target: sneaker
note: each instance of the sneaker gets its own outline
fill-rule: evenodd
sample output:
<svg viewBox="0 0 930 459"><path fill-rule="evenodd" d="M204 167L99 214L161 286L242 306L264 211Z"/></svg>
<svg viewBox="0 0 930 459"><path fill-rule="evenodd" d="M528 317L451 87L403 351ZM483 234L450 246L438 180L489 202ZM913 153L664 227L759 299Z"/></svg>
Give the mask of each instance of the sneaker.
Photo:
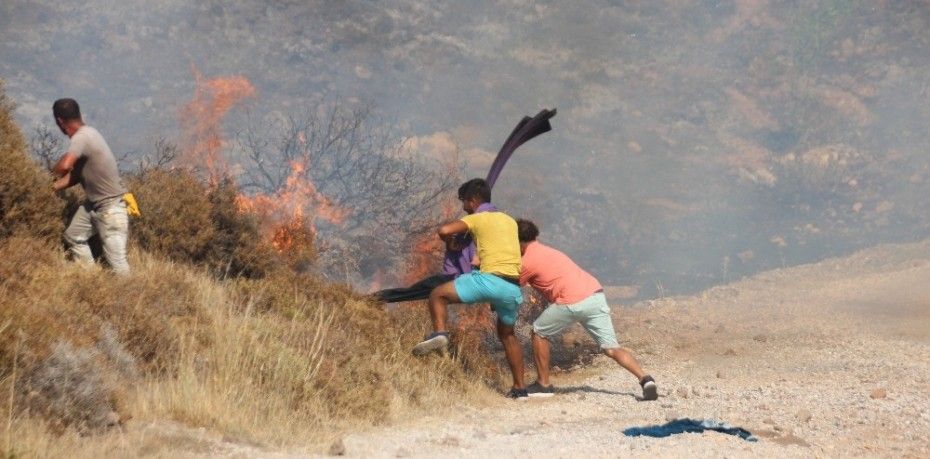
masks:
<svg viewBox="0 0 930 459"><path fill-rule="evenodd" d="M417 356L421 356L430 353L430 352L445 349L448 345L449 341L447 332L435 332L425 337L424 341L420 342L413 348L412 353Z"/></svg>
<svg viewBox="0 0 930 459"><path fill-rule="evenodd" d="M541 385L538 381L526 387L526 390L530 397L552 397L555 393L553 385L545 386Z"/></svg>
<svg viewBox="0 0 930 459"><path fill-rule="evenodd" d="M647 375L642 378L640 382L643 392L643 400L650 401L656 400L658 397L658 393L657 386L654 380L651 376Z"/></svg>
<svg viewBox="0 0 930 459"><path fill-rule="evenodd" d="M528 397L528 393L526 389L522 389L512 388L505 396L508 398L513 399L519 401L525 401Z"/></svg>

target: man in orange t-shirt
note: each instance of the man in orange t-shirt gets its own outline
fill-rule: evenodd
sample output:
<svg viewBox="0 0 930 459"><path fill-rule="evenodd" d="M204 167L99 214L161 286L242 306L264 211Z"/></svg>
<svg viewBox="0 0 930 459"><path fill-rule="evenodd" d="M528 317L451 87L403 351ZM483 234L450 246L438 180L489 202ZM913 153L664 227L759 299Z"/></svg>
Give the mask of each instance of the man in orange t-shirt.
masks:
<svg viewBox="0 0 930 459"><path fill-rule="evenodd" d="M550 304L533 324L532 342L538 377L537 382L526 388L530 396L547 396L553 394L554 390L549 381L549 359L550 351L548 338L557 334L572 323L579 322L598 343L604 352L637 378L642 388L644 400L657 400L657 385L652 377L644 373L636 359L619 345L613 326L608 305L601 284L590 274L579 267L564 253L536 241L539 231L533 222L520 219L517 223L522 256L522 265L520 277L520 286L529 285L542 293Z"/></svg>

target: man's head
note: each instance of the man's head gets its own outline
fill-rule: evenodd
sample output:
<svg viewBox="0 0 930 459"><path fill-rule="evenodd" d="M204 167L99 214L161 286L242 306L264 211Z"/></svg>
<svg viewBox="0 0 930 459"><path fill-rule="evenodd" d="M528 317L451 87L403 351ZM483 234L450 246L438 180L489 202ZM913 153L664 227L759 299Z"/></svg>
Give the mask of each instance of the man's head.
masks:
<svg viewBox="0 0 930 459"><path fill-rule="evenodd" d="M53 113L56 123L62 132L66 135L71 136L83 123L79 105L74 99L69 98L57 99L53 104Z"/></svg>
<svg viewBox="0 0 930 459"><path fill-rule="evenodd" d="M521 249L521 253L525 252L526 246L535 241L539 234L539 229L532 221L523 219L517 219L518 233L518 238L520 242Z"/></svg>
<svg viewBox="0 0 930 459"><path fill-rule="evenodd" d="M491 188L484 179L476 178L468 181L461 185L458 190L458 198L463 204L463 210L469 214L475 213L480 205L491 201Z"/></svg>

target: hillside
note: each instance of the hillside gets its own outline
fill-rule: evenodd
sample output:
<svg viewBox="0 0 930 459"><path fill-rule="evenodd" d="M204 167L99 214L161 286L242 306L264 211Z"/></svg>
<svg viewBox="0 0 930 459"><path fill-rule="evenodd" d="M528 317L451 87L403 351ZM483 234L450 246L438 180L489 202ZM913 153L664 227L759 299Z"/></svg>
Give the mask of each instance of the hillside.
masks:
<svg viewBox="0 0 930 459"><path fill-rule="evenodd" d="M81 193L51 193L50 174L29 158L21 131L12 119L13 104L5 95L0 82L0 206L0 392L3 420L0 424L0 446L5 457L98 457L156 455L203 452L201 442L205 432L256 448L285 448L303 452L320 450L344 432L391 422L400 417L437 409L487 393L489 387L457 361L416 360L408 349L425 333L428 319L422 306L389 310L343 285L325 281L304 267L313 262L313 242L294 242L281 251L267 244L252 219L233 204L238 190L228 182L207 185L180 167L134 172L128 181L139 198L143 216L131 222L130 276L122 278L99 266L85 268L67 260L61 243L62 221ZM468 361L468 352L459 352L460 359Z"/></svg>

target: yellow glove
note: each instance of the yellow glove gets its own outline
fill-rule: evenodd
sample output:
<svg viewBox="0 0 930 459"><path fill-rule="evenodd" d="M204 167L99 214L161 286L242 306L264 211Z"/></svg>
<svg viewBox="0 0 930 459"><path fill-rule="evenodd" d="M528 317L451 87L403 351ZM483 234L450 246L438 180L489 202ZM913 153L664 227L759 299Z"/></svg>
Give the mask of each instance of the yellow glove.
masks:
<svg viewBox="0 0 930 459"><path fill-rule="evenodd" d="M131 217L140 217L141 215L136 199L132 193L127 193L123 195L123 199L127 206L127 214Z"/></svg>

